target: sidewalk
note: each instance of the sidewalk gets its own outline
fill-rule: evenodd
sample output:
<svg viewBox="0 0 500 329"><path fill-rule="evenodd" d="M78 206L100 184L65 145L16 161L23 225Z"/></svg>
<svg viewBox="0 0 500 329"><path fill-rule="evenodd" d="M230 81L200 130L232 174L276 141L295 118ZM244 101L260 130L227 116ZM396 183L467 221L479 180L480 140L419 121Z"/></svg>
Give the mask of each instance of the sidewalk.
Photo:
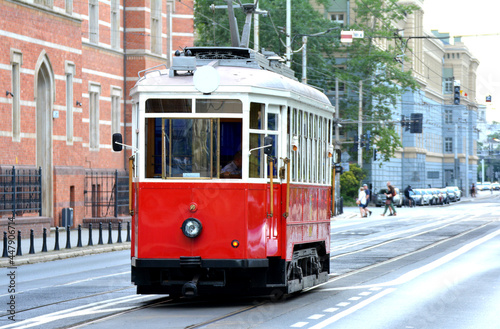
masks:
<svg viewBox="0 0 500 329"><path fill-rule="evenodd" d="M22 256L16 255L18 244L17 238L11 242L8 241L8 251L14 250L14 253L9 253L9 258L5 257L0 257L0 267L7 267L55 260L106 252L130 249L130 242L126 242L127 236L127 229L125 224L121 231L121 243L118 242L119 233L117 229L111 231L111 244L110 244L108 227L103 224L101 239L103 244L99 244L99 227L97 224L92 230L92 242L89 238L89 228L81 228L81 239L82 247L77 247L78 241L78 229L71 229L69 237L69 248L67 248L67 232L65 228L59 228L59 250L55 250L56 246L56 232L55 227L51 229L50 236L47 236L46 242L47 252L42 252L43 244L43 237L34 238L33 245L35 253L30 255L30 237L23 237L21 240L21 246ZM3 255L4 247L3 237L2 236L1 247L2 256ZM14 256L12 265L10 256ZM93 245L88 245L90 241Z"/></svg>

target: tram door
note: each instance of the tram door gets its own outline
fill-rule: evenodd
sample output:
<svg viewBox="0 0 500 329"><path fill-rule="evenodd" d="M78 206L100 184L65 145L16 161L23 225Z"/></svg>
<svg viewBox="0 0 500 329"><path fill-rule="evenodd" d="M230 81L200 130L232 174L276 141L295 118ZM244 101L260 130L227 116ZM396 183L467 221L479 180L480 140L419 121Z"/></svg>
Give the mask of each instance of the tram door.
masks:
<svg viewBox="0 0 500 329"><path fill-rule="evenodd" d="M257 103L252 102L250 108L250 147L251 151L249 157L249 177L265 179L266 184L265 197L266 230L267 252L267 256L279 256L280 254L278 239L278 234L280 230L280 223L282 211L281 206L281 186L277 174L280 161L279 156L280 138L279 140L280 122L280 108L278 105ZM271 154L266 154L264 148L265 142L271 139L273 146ZM271 183L271 172L273 178Z"/></svg>

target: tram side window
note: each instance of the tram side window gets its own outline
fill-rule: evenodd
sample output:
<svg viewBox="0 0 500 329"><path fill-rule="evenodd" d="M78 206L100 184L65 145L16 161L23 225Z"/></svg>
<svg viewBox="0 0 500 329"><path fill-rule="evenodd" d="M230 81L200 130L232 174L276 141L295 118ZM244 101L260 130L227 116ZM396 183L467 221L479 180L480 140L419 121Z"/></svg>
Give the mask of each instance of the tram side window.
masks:
<svg viewBox="0 0 500 329"><path fill-rule="evenodd" d="M249 178L263 178L265 169L264 158L264 154L262 149L258 149L251 152L249 156ZM263 129L263 120L265 113L265 105L258 103L251 103L250 108L250 129ZM250 133L250 146L249 144L250 149L254 149L263 146L264 138L265 134Z"/></svg>
<svg viewBox="0 0 500 329"><path fill-rule="evenodd" d="M218 131L218 124L217 119L179 119L147 118L146 123L146 156L145 160L146 170L146 177L151 178L209 178L213 177L217 163L217 154L216 150Z"/></svg>
<svg viewBox="0 0 500 329"><path fill-rule="evenodd" d="M145 160L146 178L215 178L219 177L224 178L241 178L241 162L236 162L236 168L222 175L222 169L229 164L241 153L242 131L242 119L234 119L228 118L220 119L214 118L190 119L147 118L145 130L146 155Z"/></svg>
<svg viewBox="0 0 500 329"><path fill-rule="evenodd" d="M242 119L237 119L225 118L220 120L220 164L221 167L220 172L220 178L241 178L242 176L241 170L242 160L242 155L241 151L242 143Z"/></svg>

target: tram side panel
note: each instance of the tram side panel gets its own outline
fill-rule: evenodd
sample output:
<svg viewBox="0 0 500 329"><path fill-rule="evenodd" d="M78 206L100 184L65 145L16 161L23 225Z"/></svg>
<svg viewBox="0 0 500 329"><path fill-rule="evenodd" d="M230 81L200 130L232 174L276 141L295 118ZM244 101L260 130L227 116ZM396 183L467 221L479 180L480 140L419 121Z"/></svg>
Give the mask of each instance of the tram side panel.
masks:
<svg viewBox="0 0 500 329"><path fill-rule="evenodd" d="M330 188L326 187L303 185L296 185L294 184L290 186L290 211L289 216L286 221L287 224L283 233L286 238L284 240L284 247L286 251L286 260L291 261L294 251L301 249L301 245L319 245L324 246L324 252L328 254L330 249L330 221L329 198Z"/></svg>
<svg viewBox="0 0 500 329"><path fill-rule="evenodd" d="M159 259L178 259L185 256L198 256L204 259L242 259L248 257L246 249L247 241L247 234L246 211L244 206L245 192L244 188L215 186L211 184L187 183L180 184L158 183L141 183L139 201L140 206L138 240L139 249L138 258ZM183 221L189 218L197 218L203 225L202 232L198 237L188 238L182 232L181 228ZM231 245L232 240L240 241L240 247L234 249ZM190 207L195 206L195 211Z"/></svg>

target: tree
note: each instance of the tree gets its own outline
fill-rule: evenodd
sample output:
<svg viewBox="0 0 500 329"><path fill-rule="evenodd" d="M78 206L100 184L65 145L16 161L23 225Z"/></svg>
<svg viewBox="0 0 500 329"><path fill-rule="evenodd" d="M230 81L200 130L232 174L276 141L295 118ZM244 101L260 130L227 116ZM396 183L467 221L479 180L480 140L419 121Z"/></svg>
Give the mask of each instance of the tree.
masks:
<svg viewBox="0 0 500 329"><path fill-rule="evenodd" d="M353 23L347 28L364 31L364 38L355 40L351 45L340 49L346 59L345 63L346 69L338 74L346 84L349 95L355 95L358 91L359 80L363 80L363 114L366 121L377 121L385 124L367 124L363 126L364 131L370 130L382 160L387 161L394 156L395 151L402 146L400 139L395 130L394 124L386 123L392 119L392 113L404 92L417 89L417 83L410 70L404 71L401 62L397 60L406 52L406 42L400 37L393 23L402 20L418 7L411 5L400 5L397 0L355 0ZM359 97L348 97L342 102L343 118L358 120ZM354 125L346 125L348 129L355 130ZM371 154L365 154L365 157L370 158Z"/></svg>
<svg viewBox="0 0 500 329"><path fill-rule="evenodd" d="M308 82L326 91L334 91L336 76L344 83L347 97L340 102L341 119L357 120L358 100L357 94L359 80L363 80L363 106L364 116L371 121L386 122L392 119L392 111L403 93L417 88L417 84L410 71L404 71L401 64L396 61L406 50L404 40L399 38L393 23L402 20L417 7L410 5L399 5L397 0L354 0L355 15L350 26L341 29L363 30L365 35L364 39L356 39L350 46L340 46L340 26L314 9L309 0L293 0L292 5L292 49L296 50L302 46L302 35L322 35L308 38ZM227 10L221 9L210 10L210 4L225 5L226 1L220 0L214 1L200 0L195 2L195 14L196 46L230 46L230 36ZM284 43L285 37L286 14L285 1L262 0L258 3L262 10L269 10L269 16L260 18L260 47L283 55L286 51ZM364 130L371 130L373 140L383 161L388 161L402 145L393 123L385 124L369 124L364 126ZM295 55L292 61L292 68L300 80L302 69L302 63L299 56ZM240 31L241 31L245 18L241 10L235 10ZM315 0L316 5L328 8L332 1L322 0ZM344 125L344 129L356 130L354 125ZM253 32L249 43L253 46ZM381 44L386 44L382 49Z"/></svg>
<svg viewBox="0 0 500 329"><path fill-rule="evenodd" d="M340 176L341 194L344 200L351 200L357 197L359 189L361 186L361 182L365 179L366 175L365 171L357 166L356 164L350 164L349 171L345 172Z"/></svg>
<svg viewBox="0 0 500 329"><path fill-rule="evenodd" d="M307 75L312 84L320 88L326 89L327 85L331 80L332 65L335 61L334 52L339 43L340 25L324 17L312 7L308 0L293 0L292 5L292 50L298 50L302 45L302 36L316 34L322 32L328 32L318 36L309 38L307 46L308 64ZM231 46L228 15L227 9L219 9L211 10L211 4L220 5L225 5L227 1L221 0L200 0L195 3L194 19L197 37L195 41L195 46ZM259 40L260 48L272 51L283 57L286 52L285 42L286 36L286 1L260 0L259 5L260 9L269 11L267 17L260 17ZM302 79L302 61L300 53L292 56L292 67L298 79ZM245 17L242 10L234 8L240 32L241 33ZM317 0L318 4L327 5L330 1L324 0ZM253 33L251 33L250 48L253 48Z"/></svg>

